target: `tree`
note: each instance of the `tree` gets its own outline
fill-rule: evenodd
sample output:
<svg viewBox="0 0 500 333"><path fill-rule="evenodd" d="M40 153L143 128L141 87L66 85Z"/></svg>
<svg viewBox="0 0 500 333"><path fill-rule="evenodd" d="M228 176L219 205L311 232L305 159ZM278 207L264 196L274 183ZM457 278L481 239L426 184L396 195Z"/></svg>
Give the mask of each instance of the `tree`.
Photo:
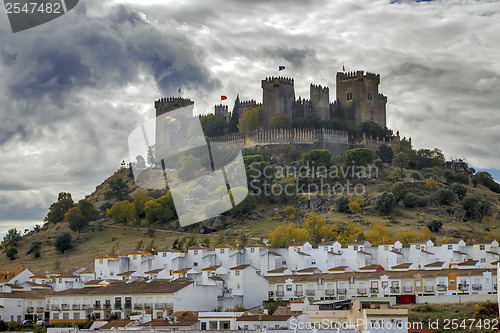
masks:
<svg viewBox="0 0 500 333"><path fill-rule="evenodd" d="M399 152L394 156L393 161L393 165L400 167L400 170L404 170L402 169L407 166L409 162L409 158L406 152Z"/></svg>
<svg viewBox="0 0 500 333"><path fill-rule="evenodd" d="M389 192L382 192L384 193L380 194L377 200L376 205L376 209L383 214L387 214L386 215L391 213L393 209L397 204L396 200L393 194Z"/></svg>
<svg viewBox="0 0 500 333"><path fill-rule="evenodd" d="M99 215L98 211L90 201L83 199L78 202L77 206L80 210L82 215L85 219L87 222L96 220Z"/></svg>
<svg viewBox="0 0 500 333"><path fill-rule="evenodd" d="M473 180L477 183L482 185L486 187L492 191L496 193L500 193L500 185L494 181L494 180L490 173L486 172L478 172L473 178Z"/></svg>
<svg viewBox="0 0 500 333"><path fill-rule="evenodd" d="M443 188L442 188L435 192L434 194L435 198L437 198L439 202L443 205L449 205L453 202L455 201L455 194L452 190Z"/></svg>
<svg viewBox="0 0 500 333"><path fill-rule="evenodd" d="M48 213L46 218L45 219L46 221L52 223L56 223L63 222L64 220L64 215L70 208L74 207L74 202L71 198L67 198L65 197L63 198L57 202L52 204L49 209L49 213Z"/></svg>
<svg viewBox="0 0 500 333"><path fill-rule="evenodd" d="M196 173L201 170L202 170L201 160L192 155L186 155L188 156L184 156L180 159L181 165L177 172L178 177L183 181L188 181L194 178Z"/></svg>
<svg viewBox="0 0 500 333"><path fill-rule="evenodd" d="M403 247L409 247L409 244L417 240L418 239L418 235L414 232L400 232L402 233L398 233L395 238L401 242Z"/></svg>
<svg viewBox="0 0 500 333"><path fill-rule="evenodd" d="M292 122L291 117L285 114L276 113L271 119L270 123L270 127L273 128L289 128L292 126Z"/></svg>
<svg viewBox="0 0 500 333"><path fill-rule="evenodd" d="M250 190L259 195L265 193L265 190L270 187L271 183L275 179L276 175L276 170L275 166L270 163L265 161L262 155L251 155L243 157L247 176L247 180Z"/></svg>
<svg viewBox="0 0 500 333"><path fill-rule="evenodd" d="M413 208L417 206L418 204L418 197L414 194L410 192L408 192L404 197L403 201L406 208Z"/></svg>
<svg viewBox="0 0 500 333"><path fill-rule="evenodd" d="M143 192L139 192L135 194L133 203L134 207L134 214L137 219L140 219L144 217L146 213L145 212L145 203L154 199L148 196Z"/></svg>
<svg viewBox="0 0 500 333"><path fill-rule="evenodd" d="M150 200L145 203L144 207L145 215L147 219L150 223L153 223L157 221L161 218L161 214L163 210L162 206L157 202L154 200Z"/></svg>
<svg viewBox="0 0 500 333"><path fill-rule="evenodd" d="M360 198L358 198L351 200L348 205L350 212L355 213L359 212L361 210L361 206L364 204L364 200Z"/></svg>
<svg viewBox="0 0 500 333"><path fill-rule="evenodd" d="M79 207L72 207L65 215L65 219L68 223L69 224L69 228L74 231L78 231L79 234L83 228L88 225L88 221L83 215Z"/></svg>
<svg viewBox="0 0 500 333"><path fill-rule="evenodd" d="M460 200L461 200L466 196L467 192L467 188L464 186L460 184L456 184L453 186L453 190L457 195L459 199Z"/></svg>
<svg viewBox="0 0 500 333"><path fill-rule="evenodd" d="M289 217L294 216L296 212L295 208L292 206L286 206L284 210L284 214Z"/></svg>
<svg viewBox="0 0 500 333"><path fill-rule="evenodd" d="M317 245L322 242L323 239L331 236L331 230L330 226L327 226L326 221L318 216L315 212L307 218L304 224L303 229L309 236L307 240L311 242L313 245Z"/></svg>
<svg viewBox="0 0 500 333"><path fill-rule="evenodd" d="M231 115L228 125L228 131L229 133L233 133L237 131L238 130L239 110L239 106L240 102L239 95L237 95Z"/></svg>
<svg viewBox="0 0 500 333"><path fill-rule="evenodd" d="M114 198L120 201L124 200L127 198L129 190L128 185L128 184L124 182L122 178L118 177L113 178L115 179L110 180L109 185L109 189L105 194L105 199L109 200L110 199Z"/></svg>
<svg viewBox="0 0 500 333"><path fill-rule="evenodd" d="M61 192L58 194L58 198L57 201L59 201L63 199L72 199L72 196L70 192Z"/></svg>
<svg viewBox="0 0 500 333"><path fill-rule="evenodd" d="M262 121L262 108L258 107L257 107L243 113L243 114L237 126L237 127L241 133L246 134L251 131L260 128Z"/></svg>
<svg viewBox="0 0 500 333"><path fill-rule="evenodd" d="M200 121L204 134L209 137L213 137L222 136L224 133L224 121L219 117L213 114L209 114L200 117Z"/></svg>
<svg viewBox="0 0 500 333"><path fill-rule="evenodd" d="M347 151L346 152L343 156L343 160L345 164L345 165L366 166L374 161L374 155L373 151L367 148L354 148L356 149L351 149Z"/></svg>
<svg viewBox="0 0 500 333"><path fill-rule="evenodd" d="M13 246L8 246L6 250L6 256L11 260L15 260L17 256L18 252L17 248Z"/></svg>
<svg viewBox="0 0 500 333"><path fill-rule="evenodd" d="M366 240L370 242L372 244L376 244L390 240L392 237L392 233L391 233L389 228L385 226L380 224L375 224L372 230L372 231L366 234ZM383 192L386 193L388 192Z"/></svg>
<svg viewBox="0 0 500 333"><path fill-rule="evenodd" d="M394 197L396 200L396 202L398 202L404 198L408 192L408 190L404 184L405 183L399 182L397 182L390 187L390 192L393 193Z"/></svg>
<svg viewBox="0 0 500 333"><path fill-rule="evenodd" d="M443 225L443 222L439 220L435 220L428 222L426 225L429 230L433 232L439 232L441 229Z"/></svg>
<svg viewBox="0 0 500 333"><path fill-rule="evenodd" d="M316 177L318 173L318 168L323 167L325 172L328 170L326 170L331 164L333 155L329 151L322 149L315 149L317 150L312 150L302 156L302 164L306 166L310 169L313 168L314 171L312 176Z"/></svg>
<svg viewBox="0 0 500 333"><path fill-rule="evenodd" d="M345 195L343 195L341 196L335 200L335 205L338 212L347 213L350 211L349 204L349 198Z"/></svg>
<svg viewBox="0 0 500 333"><path fill-rule="evenodd" d="M72 238L70 233L66 232L61 234L60 234L56 237L54 245L57 251L61 253L63 253L71 249L72 245Z"/></svg>
<svg viewBox="0 0 500 333"><path fill-rule="evenodd" d="M291 244L298 242L304 242L309 239L309 235L307 231L298 227L292 223L288 223L280 226L275 229L268 235L270 242L270 246L274 248L278 248L285 247Z"/></svg>
<svg viewBox="0 0 500 333"><path fill-rule="evenodd" d="M376 156L382 160L383 162L388 163L392 162L393 156L394 155L393 150L391 147L385 144L383 144L379 146L376 151Z"/></svg>
<svg viewBox="0 0 500 333"><path fill-rule="evenodd" d="M7 233L4 237L3 239L3 243L4 247L8 247L9 246L13 247L17 246L18 242L22 239L21 233L16 230L18 229L14 228L10 228Z"/></svg>
<svg viewBox="0 0 500 333"><path fill-rule="evenodd" d="M112 216L114 221L118 223L122 222L126 222L133 217L134 209L132 202L131 204L128 200L124 200L114 204L111 208L106 211L106 213Z"/></svg>
<svg viewBox="0 0 500 333"><path fill-rule="evenodd" d="M489 202L484 199L480 199L476 204L476 205L475 209L479 218L479 223L481 223L483 218L485 215L489 215L491 210L491 206Z"/></svg>
<svg viewBox="0 0 500 333"><path fill-rule="evenodd" d="M238 244L238 248L243 249L246 245L248 242L248 238L245 232L241 232L239 237Z"/></svg>

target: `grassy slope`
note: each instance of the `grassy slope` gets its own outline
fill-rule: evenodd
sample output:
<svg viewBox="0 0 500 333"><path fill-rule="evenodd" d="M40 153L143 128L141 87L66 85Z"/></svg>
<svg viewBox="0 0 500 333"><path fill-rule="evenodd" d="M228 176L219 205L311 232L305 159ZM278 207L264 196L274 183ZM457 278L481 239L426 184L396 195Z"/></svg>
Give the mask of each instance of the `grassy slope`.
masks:
<svg viewBox="0 0 500 333"><path fill-rule="evenodd" d="M17 267L23 262L36 273L72 271L82 267L93 270L93 258L99 255L108 254L114 242L119 241L120 245L119 255L123 255L135 249L137 242L142 239L145 246L153 239L146 234L145 230L119 229L110 227L116 226L112 221L104 221L102 230L98 230L98 223L92 223L82 234L72 233L77 240L73 249L64 254L56 253L52 244L57 234L69 230L66 223L45 226L39 233L31 232L26 235L18 246L19 252L18 259L11 261L7 259L4 253L0 253L0 268ZM356 224L365 232L369 232L375 224L380 223L389 226L394 234L404 231L418 231L427 221L438 219L445 222L441 231L435 235L438 242L447 237L459 237L469 240L482 238L486 237L488 230L495 233L500 221L498 195L481 186L475 188L468 186L469 194L485 198L492 203L493 215L485 218L481 224L476 220L464 222L449 215L446 210L457 208L459 204L455 203L450 206L429 206L422 209L409 209L399 207L396 213L392 214L392 218L374 213L371 205L365 206L360 214L364 218L362 222ZM228 236L236 236L244 232L249 237L258 238L266 235L283 221L277 218L285 204L268 204L262 203L254 210L262 214L262 218L255 220L251 220L247 217L234 217L232 223L224 232ZM127 178L128 170L120 170L96 188L95 192L90 196L90 200L98 207L105 202L104 195L108 188L109 180L115 177L123 177L129 184L133 194L139 190L131 179ZM190 237L190 230L185 232L163 232L157 231L154 237L158 248L170 247L177 236ZM348 222L352 221L352 215L335 212L333 207L323 203L322 207L327 208L319 215L331 222ZM388 190L392 183L379 179L376 183L367 186L367 192L370 198L375 198L377 194L384 190ZM36 259L26 253L34 241L42 242L41 257ZM408 187L412 187L412 191L423 194L424 190L422 183L407 181ZM312 213L312 209L302 209L298 214L306 216ZM141 227L140 223L128 223L127 227ZM164 230L165 226L155 225L154 228ZM417 215L418 210L424 213L423 218Z"/></svg>

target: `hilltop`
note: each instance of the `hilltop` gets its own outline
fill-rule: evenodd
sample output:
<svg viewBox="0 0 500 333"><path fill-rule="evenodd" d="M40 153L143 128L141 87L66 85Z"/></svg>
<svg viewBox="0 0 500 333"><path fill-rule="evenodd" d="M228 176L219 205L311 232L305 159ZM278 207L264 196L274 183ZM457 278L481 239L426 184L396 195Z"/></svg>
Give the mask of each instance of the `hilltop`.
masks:
<svg viewBox="0 0 500 333"><path fill-rule="evenodd" d="M174 215L166 222L160 218L154 222L147 218L132 218L125 222L117 222L105 211L121 200L109 197L109 192L113 183L119 182L125 184L124 198L132 201L141 192L160 201L167 197L167 192L158 190L148 191L137 187L128 168L122 168L106 180L87 198L99 211L98 218L90 222L80 233L70 230L67 222L49 223L22 236L17 245L18 252L17 259L9 260L3 250L0 256L0 267L18 267L22 262L33 271L42 274L46 272L70 272L84 267L92 271L94 257L113 252L117 255L124 255L136 249L184 247L198 243L207 243L211 246L223 242L241 243L251 239L261 242L273 230L284 223L292 223L300 228L311 214L315 213L329 225L353 225L360 228L363 233L362 238L371 232L376 225L389 226L391 237L401 237L401 233L413 233L420 235L423 228L433 221L442 221L442 228L431 233L431 237L436 244L450 238L462 238L467 242L487 238L498 238L500 233L497 229L500 219L499 194L474 180L475 175L468 175L468 184L460 185L468 193L461 200L456 192L457 184L448 182L449 178L460 173L450 174L449 166L433 167L433 177L428 177L431 168L417 169L402 168L385 163L378 177L350 179L352 186L361 185L366 189L362 195L351 197L362 199L361 210L355 213L339 211L338 201L341 196L317 193L311 195L299 193L290 198L276 197L259 197L251 203L249 212L242 209L226 213L221 216L181 229ZM403 199L390 214L383 214L376 208L380 193L401 191L401 187L419 198L427 198L427 204L422 207L407 208ZM465 198L475 198L487 201L489 208L481 222L479 217L467 217L463 204ZM64 232L70 232L73 239L73 248L63 254L56 252L53 244L56 236ZM446 203L442 203L437 193L453 193ZM317 184L322 179L309 175L307 184ZM253 151L245 151L247 164L256 156ZM36 259L31 250L36 243L40 256ZM272 184L286 181L286 177L277 177ZM275 166L285 161L275 157ZM271 164L262 156L260 163ZM288 211L293 207L293 215ZM439 180L429 182L430 178Z"/></svg>

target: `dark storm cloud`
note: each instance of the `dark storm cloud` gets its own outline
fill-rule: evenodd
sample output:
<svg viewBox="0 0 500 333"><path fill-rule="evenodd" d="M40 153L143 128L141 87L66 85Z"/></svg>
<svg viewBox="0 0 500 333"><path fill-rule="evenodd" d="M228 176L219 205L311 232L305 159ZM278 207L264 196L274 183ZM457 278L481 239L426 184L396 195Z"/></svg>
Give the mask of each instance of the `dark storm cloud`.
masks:
<svg viewBox="0 0 500 333"><path fill-rule="evenodd" d="M273 49L265 49L263 53L264 54L277 60L281 60L285 61L295 67L301 68L307 61L313 62L317 61L316 56L316 51L313 49L307 47L303 48L296 48L283 46Z"/></svg>

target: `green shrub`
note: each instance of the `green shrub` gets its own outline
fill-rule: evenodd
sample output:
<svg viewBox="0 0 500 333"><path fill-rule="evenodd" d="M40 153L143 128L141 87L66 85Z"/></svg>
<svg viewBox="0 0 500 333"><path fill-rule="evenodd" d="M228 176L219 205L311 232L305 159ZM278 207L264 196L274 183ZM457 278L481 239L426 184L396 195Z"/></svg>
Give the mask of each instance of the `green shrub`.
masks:
<svg viewBox="0 0 500 333"><path fill-rule="evenodd" d="M435 220L428 222L426 225L429 230L433 232L439 232L443 225L443 222L439 220Z"/></svg>
<svg viewBox="0 0 500 333"><path fill-rule="evenodd" d="M419 173L415 171L414 171L410 174L410 178L414 179L415 180L420 180L422 179Z"/></svg>
<svg viewBox="0 0 500 333"><path fill-rule="evenodd" d="M434 193L434 197L443 205L449 205L453 202L455 201L455 193L451 190L442 188L440 189Z"/></svg>
<svg viewBox="0 0 500 333"><path fill-rule="evenodd" d="M69 232L65 232L65 233L60 234L56 237L54 245L57 251L61 253L63 253L72 248L72 238L70 233Z"/></svg>
<svg viewBox="0 0 500 333"><path fill-rule="evenodd" d="M397 182L390 187L390 192L392 192L396 201L397 202L398 202L405 197L408 192L408 191L405 185L401 182Z"/></svg>
<svg viewBox="0 0 500 333"><path fill-rule="evenodd" d="M427 206L429 199L427 196L421 196L417 197L417 206L419 207L423 207Z"/></svg>
<svg viewBox="0 0 500 333"><path fill-rule="evenodd" d="M335 203L337 211L341 212L346 213L350 212L349 207L349 199L347 196L343 195L342 194L335 202Z"/></svg>
<svg viewBox="0 0 500 333"><path fill-rule="evenodd" d="M378 198L376 204L376 209L381 213L386 215L391 213L393 209L397 204L396 200L392 192L383 192Z"/></svg>
<svg viewBox="0 0 500 333"><path fill-rule="evenodd" d="M407 193L404 197L404 206L408 208L413 208L417 206L418 198L415 194L411 193Z"/></svg>
<svg viewBox="0 0 500 333"><path fill-rule="evenodd" d="M460 184L456 184L453 186L453 190L457 195L459 199L460 200L461 200L466 196L467 192L467 188L464 186Z"/></svg>

